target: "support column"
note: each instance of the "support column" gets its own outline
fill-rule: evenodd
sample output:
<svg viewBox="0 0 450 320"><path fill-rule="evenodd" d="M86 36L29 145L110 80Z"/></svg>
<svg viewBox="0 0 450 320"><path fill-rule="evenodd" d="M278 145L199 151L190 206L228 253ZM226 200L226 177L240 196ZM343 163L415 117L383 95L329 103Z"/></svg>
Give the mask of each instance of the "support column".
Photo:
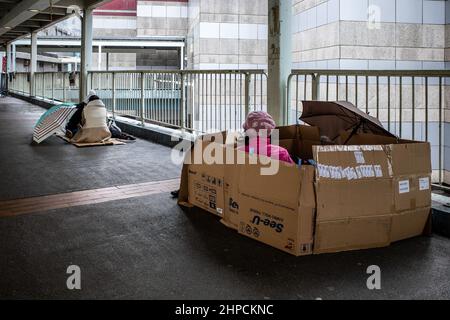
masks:
<svg viewBox="0 0 450 320"><path fill-rule="evenodd" d="M185 62L184 55L184 46L180 47L180 70L184 70L184 60Z"/></svg>
<svg viewBox="0 0 450 320"><path fill-rule="evenodd" d="M287 80L292 68L292 0L268 0L269 19L268 26L268 86L267 91L268 107L268 111L273 117L278 125L282 125L287 123L288 114L286 109L287 103Z"/></svg>
<svg viewBox="0 0 450 320"><path fill-rule="evenodd" d="M12 54L11 63L11 72L16 72L16 46L15 44L11 44L11 56Z"/></svg>
<svg viewBox="0 0 450 320"><path fill-rule="evenodd" d="M6 90L9 90L10 86L9 79L10 76L9 76L11 68L11 44L7 42L5 51L6 57Z"/></svg>
<svg viewBox="0 0 450 320"><path fill-rule="evenodd" d="M82 21L81 49L80 78L80 101L82 101L87 94L88 90L87 84L88 76L88 71L91 70L92 60L92 50L93 28L93 9L88 8L84 10Z"/></svg>
<svg viewBox="0 0 450 320"><path fill-rule="evenodd" d="M6 46L7 68L7 74L9 74L11 72L12 68L11 61L12 61L12 57L11 50L12 52L11 43L8 43Z"/></svg>
<svg viewBox="0 0 450 320"><path fill-rule="evenodd" d="M102 71L102 47L100 44L98 47L98 71Z"/></svg>
<svg viewBox="0 0 450 320"><path fill-rule="evenodd" d="M30 94L31 98L36 96L35 87L35 74L37 70L37 32L33 32L31 35L31 42L30 63Z"/></svg>

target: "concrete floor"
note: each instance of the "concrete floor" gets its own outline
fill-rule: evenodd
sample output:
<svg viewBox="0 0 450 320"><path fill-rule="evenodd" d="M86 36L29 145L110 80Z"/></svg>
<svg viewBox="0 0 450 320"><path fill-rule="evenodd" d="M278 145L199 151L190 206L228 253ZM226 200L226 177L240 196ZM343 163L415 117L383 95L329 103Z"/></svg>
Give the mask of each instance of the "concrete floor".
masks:
<svg viewBox="0 0 450 320"><path fill-rule="evenodd" d="M0 298L81 299L314 299L450 299L450 240L439 236L421 237L397 243L389 248L296 258L242 236L222 226L216 218L203 212L185 214L167 194L150 196L0 219ZM3 98L0 102L0 200L9 199L176 178L180 169L169 162L170 149L144 141L119 147L80 149L65 144L56 137L40 146L30 146L32 128L42 109L15 99ZM66 287L66 270L69 265L79 265L82 273L82 291L69 291ZM382 272L382 290L371 291L366 288L366 268L371 265L379 265Z"/></svg>

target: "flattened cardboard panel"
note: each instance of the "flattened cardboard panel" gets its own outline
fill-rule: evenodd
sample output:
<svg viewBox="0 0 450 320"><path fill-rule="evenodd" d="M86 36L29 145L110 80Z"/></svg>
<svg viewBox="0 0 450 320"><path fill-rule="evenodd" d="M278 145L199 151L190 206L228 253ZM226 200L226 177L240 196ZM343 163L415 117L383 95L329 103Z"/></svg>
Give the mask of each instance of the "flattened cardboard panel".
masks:
<svg viewBox="0 0 450 320"><path fill-rule="evenodd" d="M301 167L301 178L300 201L300 207L306 207L316 209L316 201L314 185L315 170L313 166L305 165Z"/></svg>
<svg viewBox="0 0 450 320"><path fill-rule="evenodd" d="M397 177L393 179L394 187L394 192L395 210L398 214L398 212L414 210L418 208L422 208L431 206L431 193L430 176L418 175L412 175L410 176L405 176Z"/></svg>
<svg viewBox="0 0 450 320"><path fill-rule="evenodd" d="M239 193L238 189L239 181L239 177L240 171L243 166L239 165L226 165L225 168L225 188L224 192L225 196L225 204L224 213L223 224L231 229L238 230L239 222Z"/></svg>
<svg viewBox="0 0 450 320"><path fill-rule="evenodd" d="M390 145L388 149L391 156L393 172L395 176L426 174L431 174L431 149L429 143L411 143L407 144Z"/></svg>
<svg viewBox="0 0 450 320"><path fill-rule="evenodd" d="M392 176L392 172L388 156L382 146L317 146L313 148L315 162L317 162L318 170L316 180L358 180L373 179L388 178Z"/></svg>
<svg viewBox="0 0 450 320"><path fill-rule="evenodd" d="M295 255L298 250L297 236L298 216L297 211L279 207L265 202L260 199L256 199L246 196L241 195L240 199L239 220L240 218L239 229L239 233L246 236L262 242L289 253Z"/></svg>
<svg viewBox="0 0 450 320"><path fill-rule="evenodd" d="M295 157L298 153L297 145L296 140L292 139L286 139L284 140L280 140L279 142L279 146L285 148L289 153L294 160L295 162Z"/></svg>
<svg viewBox="0 0 450 320"><path fill-rule="evenodd" d="M337 252L363 249L383 247L389 246L390 242L391 216L386 216L372 217L351 219L335 221L322 222L317 225L314 246L314 254Z"/></svg>
<svg viewBox="0 0 450 320"><path fill-rule="evenodd" d="M430 215L431 209L430 207L426 208L423 208L411 211L409 211L393 215L392 220L391 237L391 241L394 242L422 235L427 222Z"/></svg>
<svg viewBox="0 0 450 320"><path fill-rule="evenodd" d="M182 168L179 193L178 198L178 204L182 206L185 206L189 201L189 187L188 174L189 166L188 164L184 164Z"/></svg>
<svg viewBox="0 0 450 320"><path fill-rule="evenodd" d="M262 175L261 169L266 167L258 164L245 165L240 172L239 187L239 193L248 197L252 197L257 199L261 199L280 207L281 208L286 207L295 211L298 206L298 202L301 180L301 171L297 166L291 165L287 165L278 161L272 161L272 163L278 162L279 167L276 175Z"/></svg>
<svg viewBox="0 0 450 320"><path fill-rule="evenodd" d="M306 160L313 159L312 146L316 145L320 145L320 139L319 128L309 126L300 125L296 126L279 127L279 145L287 149L296 162L296 157Z"/></svg>
<svg viewBox="0 0 450 320"><path fill-rule="evenodd" d="M224 165L212 165L208 166L202 165L190 165L188 171L189 203L221 217L223 217L225 203L224 202Z"/></svg>
<svg viewBox="0 0 450 320"><path fill-rule="evenodd" d="M290 125L292 126L287 126L277 127L279 134L279 139L281 140L285 140L285 139L289 140L293 140L297 138L298 134L298 126Z"/></svg>
<svg viewBox="0 0 450 320"><path fill-rule="evenodd" d="M408 176L394 178L393 180L394 196L395 212L398 212L410 210L414 210L416 207L416 202L417 188L415 184L414 185L415 179Z"/></svg>
<svg viewBox="0 0 450 320"><path fill-rule="evenodd" d="M416 203L417 208L430 207L432 202L431 189L431 176L429 175L420 175L422 176L417 176L415 177L418 188Z"/></svg>
<svg viewBox="0 0 450 320"><path fill-rule="evenodd" d="M344 181L318 181L316 184L317 208L317 221L320 222L357 217L380 216L391 214L393 206L392 183L390 179L376 179L378 180Z"/></svg>
<svg viewBox="0 0 450 320"><path fill-rule="evenodd" d="M315 127L305 126L299 126L299 139L297 140L299 144L297 148L298 152L298 156L300 159L307 160L313 159L313 146L321 145L319 128Z"/></svg>
<svg viewBox="0 0 450 320"><path fill-rule="evenodd" d="M239 233L246 236L262 242L289 253L297 256L311 254L312 250L313 233L314 201L314 195L312 186L313 172L312 168L304 166L301 170L301 183L309 184L309 188L302 189L302 193L304 192L309 193L296 198L301 199L300 203L300 207L289 208L281 204L269 201L265 198L260 198L252 195L240 193L239 198Z"/></svg>
<svg viewBox="0 0 450 320"><path fill-rule="evenodd" d="M302 167L302 181L300 195L300 203L298 225L298 241L300 250L299 254L311 254L313 245L314 237L315 223L316 201L314 187L313 183L314 179L314 167Z"/></svg>

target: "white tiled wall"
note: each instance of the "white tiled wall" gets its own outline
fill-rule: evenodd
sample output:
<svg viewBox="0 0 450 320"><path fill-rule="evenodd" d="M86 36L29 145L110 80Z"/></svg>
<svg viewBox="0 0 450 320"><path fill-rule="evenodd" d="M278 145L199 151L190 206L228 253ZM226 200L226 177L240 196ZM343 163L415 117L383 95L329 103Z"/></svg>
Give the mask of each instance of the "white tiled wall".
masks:
<svg viewBox="0 0 450 320"><path fill-rule="evenodd" d="M396 1L394 0L369 0L368 4L371 8L375 9L376 8L379 15L379 21L382 22L392 23L396 21Z"/></svg>
<svg viewBox="0 0 450 320"><path fill-rule="evenodd" d="M416 23L420 24L423 23L423 0L396 0L396 21L400 23Z"/></svg>
<svg viewBox="0 0 450 320"><path fill-rule="evenodd" d="M318 5L310 8L304 11L294 14L293 21L293 28L292 26L293 33L299 32L314 28L323 25L338 21L340 8L339 7L339 0L329 0Z"/></svg>
<svg viewBox="0 0 450 320"><path fill-rule="evenodd" d="M340 0L340 19L350 21L367 21L368 13L368 0Z"/></svg>
<svg viewBox="0 0 450 320"><path fill-rule="evenodd" d="M450 6L449 1L443 0L330 0L318 1L294 0L293 29L294 67L311 67L315 68L334 65L331 61L339 60L338 67L353 69L357 68L384 69L425 69L429 67L440 67L444 61L444 48L449 47L445 44L446 34L445 28L446 18L450 23ZM368 25L373 22L379 23L375 27Z"/></svg>
<svg viewBox="0 0 450 320"><path fill-rule="evenodd" d="M142 3L138 2L137 7L137 16L142 17L167 18L188 18L188 12L187 5L183 4L173 3L169 3L166 5L159 5L149 4L148 2Z"/></svg>
<svg viewBox="0 0 450 320"><path fill-rule="evenodd" d="M93 28L96 29L136 29L136 21L135 17L113 18L102 16L96 16L93 20Z"/></svg>
<svg viewBox="0 0 450 320"><path fill-rule="evenodd" d="M445 24L446 19L445 14L445 1L424 1L423 6L423 23L428 24Z"/></svg>
<svg viewBox="0 0 450 320"><path fill-rule="evenodd" d="M188 11L193 14L189 19L188 46L187 50L189 57L189 67L199 69L267 69L267 0L194 0L189 2Z"/></svg>
<svg viewBox="0 0 450 320"><path fill-rule="evenodd" d="M445 24L446 18L446 8L445 4L446 0L329 0L313 6L294 15L294 32L302 31L340 20L343 21L367 21L371 12L370 8L377 8L379 13L380 22L388 22L426 24ZM450 19L450 11L446 19ZM448 12L450 10L447 5Z"/></svg>
<svg viewBox="0 0 450 320"><path fill-rule="evenodd" d="M231 39L254 40L267 40L267 24L225 23L200 22L200 38L221 39Z"/></svg>

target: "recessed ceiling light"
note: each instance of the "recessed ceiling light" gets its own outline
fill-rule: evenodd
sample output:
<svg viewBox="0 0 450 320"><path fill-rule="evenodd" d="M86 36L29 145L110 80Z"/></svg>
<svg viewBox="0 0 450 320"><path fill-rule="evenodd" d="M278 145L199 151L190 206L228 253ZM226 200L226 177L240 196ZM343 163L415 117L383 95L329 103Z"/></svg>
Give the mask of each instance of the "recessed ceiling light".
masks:
<svg viewBox="0 0 450 320"><path fill-rule="evenodd" d="M37 13L41 11L37 9L36 9L29 9L30 13L31 12Z"/></svg>
<svg viewBox="0 0 450 320"><path fill-rule="evenodd" d="M11 27L7 26L3 27L6 29L11 29Z"/></svg>

